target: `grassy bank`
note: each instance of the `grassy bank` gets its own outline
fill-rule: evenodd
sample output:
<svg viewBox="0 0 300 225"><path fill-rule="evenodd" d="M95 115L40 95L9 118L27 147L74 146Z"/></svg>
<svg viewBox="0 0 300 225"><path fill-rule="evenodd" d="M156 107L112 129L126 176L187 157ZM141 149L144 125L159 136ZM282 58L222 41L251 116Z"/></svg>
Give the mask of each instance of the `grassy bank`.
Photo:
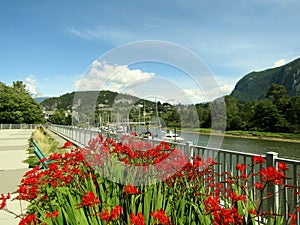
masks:
<svg viewBox="0 0 300 225"><path fill-rule="evenodd" d="M300 134L286 133L278 133L268 132L250 131L246 131L237 130L233 131L225 131L224 135L227 136L243 138L249 138L264 139L282 141L287 141L300 142ZM184 128L180 130L184 132L198 133L206 135L211 135L209 134L216 135L220 135L220 133L212 131L211 129L203 128Z"/></svg>
<svg viewBox="0 0 300 225"><path fill-rule="evenodd" d="M29 140L29 147L27 151L28 151L29 157L24 162L29 164L29 167L34 167L39 164L38 163L39 160L38 159L34 152L34 147L32 141L33 140L35 140L41 150L42 150L46 157L55 152L59 151L58 144L49 134L47 134L46 130L41 126L42 127L37 127L32 134L31 138Z"/></svg>

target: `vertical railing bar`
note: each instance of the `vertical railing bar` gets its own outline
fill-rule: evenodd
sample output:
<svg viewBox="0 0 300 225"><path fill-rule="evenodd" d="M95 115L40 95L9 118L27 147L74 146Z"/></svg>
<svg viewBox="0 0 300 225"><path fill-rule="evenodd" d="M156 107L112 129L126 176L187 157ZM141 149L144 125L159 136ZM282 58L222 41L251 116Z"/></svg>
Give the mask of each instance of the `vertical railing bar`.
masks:
<svg viewBox="0 0 300 225"><path fill-rule="evenodd" d="M219 184L220 181L221 183L221 175L220 177L221 171L221 167L218 163L217 166L218 166L216 172L217 170L218 176L217 174L218 179L217 179ZM217 160L219 164L221 160L221 152L218 152L218 155Z"/></svg>
<svg viewBox="0 0 300 225"><path fill-rule="evenodd" d="M297 165L295 164L293 164L293 170L292 172L293 176L292 174L293 180L293 186L296 187L297 187ZM296 189L295 190L293 194L293 206L296 206L299 200L299 196L295 193ZM298 225L299 223L299 212L296 212L296 224Z"/></svg>
<svg viewBox="0 0 300 225"><path fill-rule="evenodd" d="M284 179L284 184L282 196L282 201L283 209L282 207L284 218L284 222L286 223L288 219L288 202L287 189L286 185L288 184L287 179Z"/></svg>

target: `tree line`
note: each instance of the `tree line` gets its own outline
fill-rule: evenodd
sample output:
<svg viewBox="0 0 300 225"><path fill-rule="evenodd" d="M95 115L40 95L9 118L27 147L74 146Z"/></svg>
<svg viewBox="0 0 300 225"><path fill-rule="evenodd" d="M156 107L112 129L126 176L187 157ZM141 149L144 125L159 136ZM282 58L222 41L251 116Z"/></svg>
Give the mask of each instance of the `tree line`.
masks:
<svg viewBox="0 0 300 225"><path fill-rule="evenodd" d="M244 130L248 131L253 130L253 131L276 132L300 133L300 96L294 96L292 97L287 94L286 88L282 85L272 84L265 95L265 99L248 102L240 101L230 95L224 96L224 98L226 109L226 130ZM198 116L200 123L200 127L206 128L210 128L211 124L211 120L210 105L213 103L202 103L196 105ZM188 121L187 124L192 127L195 122L188 118L194 118L187 115L183 119Z"/></svg>

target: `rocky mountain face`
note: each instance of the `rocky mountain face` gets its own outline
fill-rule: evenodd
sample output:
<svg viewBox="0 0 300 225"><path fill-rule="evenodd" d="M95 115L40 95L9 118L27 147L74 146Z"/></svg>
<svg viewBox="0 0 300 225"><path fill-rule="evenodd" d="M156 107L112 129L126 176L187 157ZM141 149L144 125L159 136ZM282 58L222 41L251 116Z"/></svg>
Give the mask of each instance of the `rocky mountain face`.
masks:
<svg viewBox="0 0 300 225"><path fill-rule="evenodd" d="M252 72L246 75L240 80L239 80L234 89L230 95L235 98L242 101L248 101L261 100L265 98L265 95L272 83L276 83L276 84L285 86L288 95L293 96L300 95L300 58L299 58L291 62L280 67L273 68L258 72Z"/></svg>

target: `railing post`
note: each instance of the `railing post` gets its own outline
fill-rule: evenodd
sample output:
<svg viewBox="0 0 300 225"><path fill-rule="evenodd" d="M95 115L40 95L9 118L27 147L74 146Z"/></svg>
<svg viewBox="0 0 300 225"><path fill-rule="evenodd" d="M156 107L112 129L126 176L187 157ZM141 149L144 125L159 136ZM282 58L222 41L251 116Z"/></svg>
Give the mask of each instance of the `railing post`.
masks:
<svg viewBox="0 0 300 225"><path fill-rule="evenodd" d="M268 208L272 208L273 212L277 213L279 209L279 200L278 185L271 184L273 185L267 185L267 192L269 196L268 201ZM266 155L266 166L267 168L271 166L272 167L276 167L276 158L278 158L278 153L274 152L267 152Z"/></svg>
<svg viewBox="0 0 300 225"><path fill-rule="evenodd" d="M191 163L192 161L192 159L194 155L193 148L191 148L191 146L193 143L194 142L187 141L185 147L185 151L188 155L189 158L188 159Z"/></svg>

